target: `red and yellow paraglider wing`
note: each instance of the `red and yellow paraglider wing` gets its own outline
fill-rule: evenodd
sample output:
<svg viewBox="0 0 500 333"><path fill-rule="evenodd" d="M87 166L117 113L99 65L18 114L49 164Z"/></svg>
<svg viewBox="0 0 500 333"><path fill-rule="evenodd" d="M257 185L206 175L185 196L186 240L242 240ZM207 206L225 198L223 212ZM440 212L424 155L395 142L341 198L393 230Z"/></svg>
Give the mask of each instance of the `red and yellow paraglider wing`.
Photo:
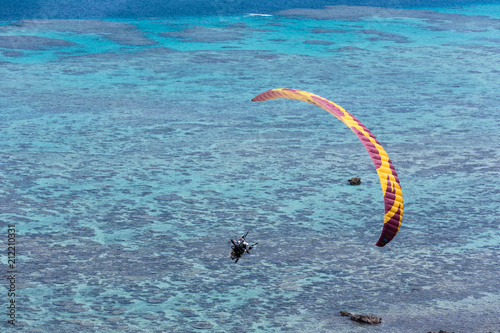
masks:
<svg viewBox="0 0 500 333"><path fill-rule="evenodd" d="M360 121L340 106L322 97L308 92L291 89L273 89L262 93L252 99L252 101L265 101L271 99L286 98L304 101L322 108L336 117L350 128L357 136L367 150L376 168L382 188L384 199L385 209L384 226L380 237L376 245L381 247L388 243L398 232L401 224L403 213L403 201L402 192L397 174L387 154L375 137Z"/></svg>

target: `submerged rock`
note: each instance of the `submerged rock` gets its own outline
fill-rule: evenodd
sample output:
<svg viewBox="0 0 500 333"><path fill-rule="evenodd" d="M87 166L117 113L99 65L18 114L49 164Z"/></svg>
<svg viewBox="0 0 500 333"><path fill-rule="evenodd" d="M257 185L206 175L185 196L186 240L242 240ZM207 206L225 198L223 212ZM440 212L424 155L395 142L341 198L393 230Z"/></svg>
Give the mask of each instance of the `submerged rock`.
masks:
<svg viewBox="0 0 500 333"><path fill-rule="evenodd" d="M348 312L342 311L340 311L340 315L343 316L350 316L350 319L357 322L365 324L373 325L374 324L379 324L382 322L382 318L376 317L377 316L365 315L354 315Z"/></svg>
<svg viewBox="0 0 500 333"><path fill-rule="evenodd" d="M351 186L352 185L360 185L361 183L361 179L356 177L354 178L352 178L348 180Z"/></svg>
<svg viewBox="0 0 500 333"><path fill-rule="evenodd" d="M379 324L382 322L382 318L376 317L377 316L365 315L352 315L351 318L351 320L361 323L373 325L371 324Z"/></svg>

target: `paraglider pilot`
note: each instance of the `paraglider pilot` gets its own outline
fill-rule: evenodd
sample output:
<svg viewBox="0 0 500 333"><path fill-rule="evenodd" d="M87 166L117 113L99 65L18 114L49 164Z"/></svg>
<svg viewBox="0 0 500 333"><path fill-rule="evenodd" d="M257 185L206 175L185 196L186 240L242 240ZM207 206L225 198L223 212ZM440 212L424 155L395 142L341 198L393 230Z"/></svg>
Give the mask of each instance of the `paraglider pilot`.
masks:
<svg viewBox="0 0 500 333"><path fill-rule="evenodd" d="M258 244L258 243L252 244L254 245L249 246L245 239L249 232L248 232L238 240L231 240L232 246L231 259L234 260L236 259L235 263L237 263L244 253L246 253L250 254L250 252L249 252L254 246Z"/></svg>

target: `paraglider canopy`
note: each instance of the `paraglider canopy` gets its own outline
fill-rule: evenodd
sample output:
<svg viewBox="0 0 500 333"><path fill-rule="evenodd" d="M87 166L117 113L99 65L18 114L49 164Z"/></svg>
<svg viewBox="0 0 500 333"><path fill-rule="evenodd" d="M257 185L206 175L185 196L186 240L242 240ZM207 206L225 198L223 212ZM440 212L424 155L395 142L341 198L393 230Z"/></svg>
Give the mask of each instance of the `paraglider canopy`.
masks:
<svg viewBox="0 0 500 333"><path fill-rule="evenodd" d="M322 97L308 92L292 89L272 89L258 95L251 100L254 101L266 101L272 99L286 98L304 101L317 106L327 111L337 118L350 128L357 136L368 152L376 168L381 184L385 208L384 223L381 235L376 245L382 247L389 243L398 232L402 221L403 213L403 198L400 183L396 172L391 161L384 149L375 137L358 119L338 105Z"/></svg>

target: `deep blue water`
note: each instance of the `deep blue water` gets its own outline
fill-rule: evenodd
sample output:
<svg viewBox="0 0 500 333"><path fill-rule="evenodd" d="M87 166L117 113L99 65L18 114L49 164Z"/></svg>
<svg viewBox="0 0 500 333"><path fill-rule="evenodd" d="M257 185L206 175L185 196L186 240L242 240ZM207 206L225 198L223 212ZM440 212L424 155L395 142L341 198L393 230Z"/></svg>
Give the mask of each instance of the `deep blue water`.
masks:
<svg viewBox="0 0 500 333"><path fill-rule="evenodd" d="M149 17L164 17L184 15L193 16L244 14L254 12L271 14L277 11L293 8L322 8L326 6L342 5L382 7L390 8L449 7L466 6L478 4L496 4L497 0L442 0L438 1L430 0L317 0L271 0L258 1L252 0L213 0L209 1L187 0L146 0L142 1L132 0L109 0L104 3L100 0L25 0L21 1L13 0L2 0L0 7L0 19L45 18L100 18L119 17L126 18Z"/></svg>
<svg viewBox="0 0 500 333"><path fill-rule="evenodd" d="M7 323L8 315L0 313L0 327L11 332L234 332L423 332L444 330L458 332L500 332L499 144L500 126L500 6L489 4L454 6L450 3L422 3L419 9L388 2L372 7L338 6L327 9L302 2L298 11L293 5L220 1L218 11L169 13L164 7L134 7L134 2L99 7L88 1L86 12L52 2L29 7L11 6L0 25L0 227L7 247L7 225L16 225L16 327ZM382 228L384 209L380 185L373 163L355 135L329 113L303 102L285 100L251 103L252 97L268 89L284 87L307 90L336 102L355 115L374 133L389 155L400 177L406 207L400 233L384 248L374 247ZM260 244L236 265L229 257L229 239L250 230L249 241ZM361 326L339 315L339 311L376 315L384 319L379 326ZM12 297L8 296L9 279L1 279L0 305L5 309ZM6 251L0 264L1 276L9 273ZM347 185L350 177L362 177L361 186Z"/></svg>

